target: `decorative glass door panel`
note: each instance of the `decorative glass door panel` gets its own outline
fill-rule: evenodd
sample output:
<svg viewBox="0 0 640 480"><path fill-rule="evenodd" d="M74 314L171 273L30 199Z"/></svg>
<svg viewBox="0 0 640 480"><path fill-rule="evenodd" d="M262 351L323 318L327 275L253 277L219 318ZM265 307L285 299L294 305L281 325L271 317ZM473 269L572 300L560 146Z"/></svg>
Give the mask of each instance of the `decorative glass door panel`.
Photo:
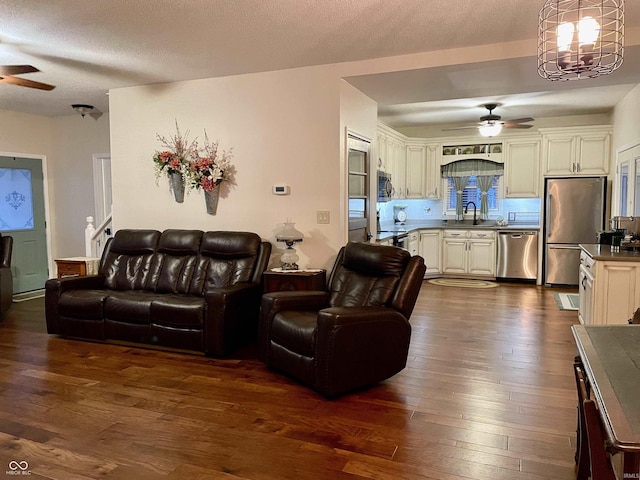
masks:
<svg viewBox="0 0 640 480"><path fill-rule="evenodd" d="M0 233L13 237L12 267L14 294L43 289L48 275L48 258L46 238L42 159L34 158L0 157Z"/></svg>
<svg viewBox="0 0 640 480"><path fill-rule="evenodd" d="M0 231L34 229L34 222L32 184L31 170L16 168L0 168L0 215Z"/></svg>

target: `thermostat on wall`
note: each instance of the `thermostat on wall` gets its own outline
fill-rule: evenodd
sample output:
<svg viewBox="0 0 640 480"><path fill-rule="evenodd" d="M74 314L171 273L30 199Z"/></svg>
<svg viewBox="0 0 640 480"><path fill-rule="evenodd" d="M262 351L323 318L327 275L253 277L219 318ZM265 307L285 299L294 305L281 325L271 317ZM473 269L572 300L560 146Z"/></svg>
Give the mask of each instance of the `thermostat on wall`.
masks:
<svg viewBox="0 0 640 480"><path fill-rule="evenodd" d="M278 195L288 195L290 192L290 187L287 185L273 185L272 190L273 194Z"/></svg>

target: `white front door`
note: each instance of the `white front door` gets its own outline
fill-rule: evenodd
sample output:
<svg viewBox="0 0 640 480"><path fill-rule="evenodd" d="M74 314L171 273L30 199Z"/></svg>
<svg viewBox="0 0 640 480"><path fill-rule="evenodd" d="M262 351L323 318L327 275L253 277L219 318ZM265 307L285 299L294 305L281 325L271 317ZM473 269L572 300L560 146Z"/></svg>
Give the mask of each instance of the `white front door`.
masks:
<svg viewBox="0 0 640 480"><path fill-rule="evenodd" d="M9 157L0 156L0 232L13 237L12 271L14 278L14 293L21 293L44 288L44 284L48 276L47 253L42 163L41 159Z"/></svg>

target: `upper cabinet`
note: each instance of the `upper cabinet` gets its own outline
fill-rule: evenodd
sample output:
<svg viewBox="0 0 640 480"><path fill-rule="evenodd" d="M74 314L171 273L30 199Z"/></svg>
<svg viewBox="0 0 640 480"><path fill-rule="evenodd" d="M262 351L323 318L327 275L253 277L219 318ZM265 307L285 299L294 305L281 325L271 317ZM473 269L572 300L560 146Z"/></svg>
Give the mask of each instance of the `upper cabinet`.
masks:
<svg viewBox="0 0 640 480"><path fill-rule="evenodd" d="M504 141L505 169L505 198L535 198L539 197L540 173L540 141L538 137L527 138L509 139Z"/></svg>
<svg viewBox="0 0 640 480"><path fill-rule="evenodd" d="M440 146L439 144L426 144L426 157L425 180L425 198L432 199L441 199L441 186L442 184L440 170L441 163Z"/></svg>
<svg viewBox="0 0 640 480"><path fill-rule="evenodd" d="M413 141L381 124L378 129L378 139L379 157L378 168L382 169L391 174L391 182L393 187L392 199L440 199L440 167L441 145L421 140Z"/></svg>
<svg viewBox="0 0 640 480"><path fill-rule="evenodd" d="M605 175L609 174L611 139L611 129L607 126L598 126L596 127L580 127L549 129L540 129L543 141L543 172L545 176L592 175Z"/></svg>
<svg viewBox="0 0 640 480"><path fill-rule="evenodd" d="M427 153L427 147L423 144L408 144L406 148L406 156L405 191L405 198L411 198L415 199L426 198L425 185Z"/></svg>

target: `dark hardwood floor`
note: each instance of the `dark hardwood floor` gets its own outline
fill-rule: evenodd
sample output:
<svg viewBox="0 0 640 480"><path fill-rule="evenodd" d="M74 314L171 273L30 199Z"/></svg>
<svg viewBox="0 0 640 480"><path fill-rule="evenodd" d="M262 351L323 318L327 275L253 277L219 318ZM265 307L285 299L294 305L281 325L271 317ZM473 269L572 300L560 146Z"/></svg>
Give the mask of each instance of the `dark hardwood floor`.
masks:
<svg viewBox="0 0 640 480"><path fill-rule="evenodd" d="M269 371L257 360L255 348L248 348L227 359L62 339L45 333L43 298L15 304L0 327L0 472L13 473L17 462L27 462L31 477L65 480L88 479L341 479L410 480L414 479L541 480L573 479L577 396L572 371L575 348L569 327L578 321L576 311L559 311L553 296L557 289L502 283L498 288L478 289L437 286L425 282L412 318L413 334L407 369L374 388L329 401L282 375Z"/></svg>

